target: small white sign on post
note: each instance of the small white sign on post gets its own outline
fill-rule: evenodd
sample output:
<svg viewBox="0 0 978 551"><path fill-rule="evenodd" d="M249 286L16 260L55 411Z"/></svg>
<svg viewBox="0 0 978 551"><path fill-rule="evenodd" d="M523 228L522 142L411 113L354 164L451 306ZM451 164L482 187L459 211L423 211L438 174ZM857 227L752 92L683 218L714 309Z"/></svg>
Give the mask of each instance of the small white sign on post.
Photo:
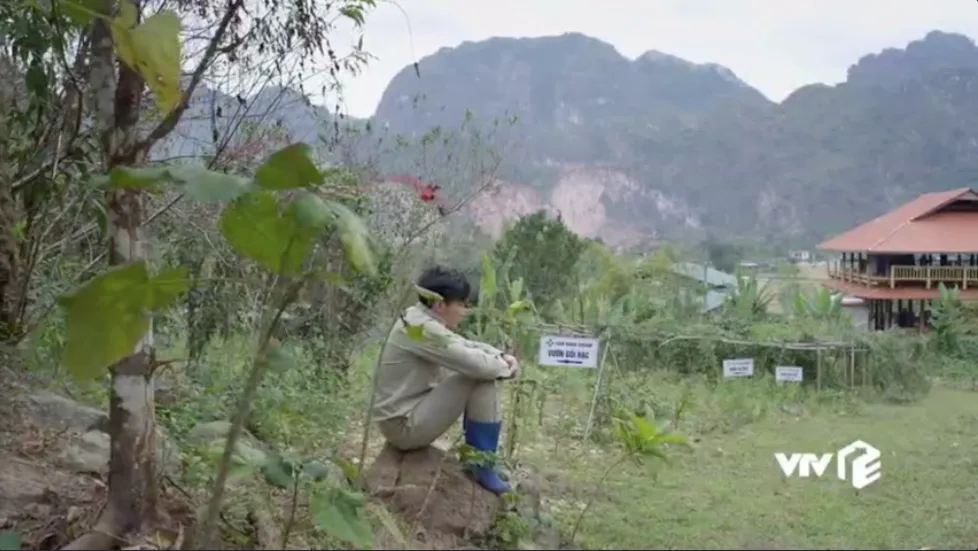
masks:
<svg viewBox="0 0 978 551"><path fill-rule="evenodd" d="M594 338L560 336L542 336L540 341L538 362L541 366L598 368L599 339Z"/></svg>
<svg viewBox="0 0 978 551"><path fill-rule="evenodd" d="M723 375L725 378L746 377L752 377L754 373L754 362L753 358L742 358L738 359L723 359Z"/></svg>
<svg viewBox="0 0 978 551"><path fill-rule="evenodd" d="M795 383L801 383L803 380L803 368L796 366L777 366L775 369L775 373L776 381L780 383L790 382Z"/></svg>

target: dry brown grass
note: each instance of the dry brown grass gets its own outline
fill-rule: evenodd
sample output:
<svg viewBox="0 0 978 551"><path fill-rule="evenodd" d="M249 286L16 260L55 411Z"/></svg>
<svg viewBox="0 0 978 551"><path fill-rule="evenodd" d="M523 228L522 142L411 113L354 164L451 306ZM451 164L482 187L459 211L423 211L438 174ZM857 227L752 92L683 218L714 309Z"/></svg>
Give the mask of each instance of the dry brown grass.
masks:
<svg viewBox="0 0 978 551"><path fill-rule="evenodd" d="M768 306L768 311L775 314L782 313L782 307L779 299L786 286L796 283L804 292L813 292L819 289L822 281L828 279L827 271L825 266L815 266L808 264L797 264L797 274L791 277L787 277L774 273L758 274L758 282L763 286L767 285L767 290L775 297Z"/></svg>

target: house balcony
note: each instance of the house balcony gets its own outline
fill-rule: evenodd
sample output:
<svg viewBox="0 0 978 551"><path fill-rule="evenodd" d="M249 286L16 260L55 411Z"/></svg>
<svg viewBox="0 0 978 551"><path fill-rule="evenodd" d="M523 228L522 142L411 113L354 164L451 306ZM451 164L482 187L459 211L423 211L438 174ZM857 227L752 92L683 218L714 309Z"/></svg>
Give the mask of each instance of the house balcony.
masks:
<svg viewBox="0 0 978 551"><path fill-rule="evenodd" d="M883 275L836 263L829 263L828 268L828 278L848 283L877 287L887 287L891 288L906 287L920 287L931 288L936 287L942 282L948 287L958 287L962 289L978 288L978 266L890 266L887 273Z"/></svg>

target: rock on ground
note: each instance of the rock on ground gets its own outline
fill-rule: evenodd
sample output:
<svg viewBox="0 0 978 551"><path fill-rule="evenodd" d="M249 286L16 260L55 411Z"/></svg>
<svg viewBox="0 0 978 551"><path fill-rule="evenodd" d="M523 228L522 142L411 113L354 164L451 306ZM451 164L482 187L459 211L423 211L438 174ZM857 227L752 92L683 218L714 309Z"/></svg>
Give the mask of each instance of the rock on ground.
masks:
<svg viewBox="0 0 978 551"><path fill-rule="evenodd" d="M467 476L462 465L452 452L433 446L410 452L401 452L390 446L386 446L367 470L365 478L371 494L383 500L389 509L411 528L419 543L430 549L478 549L480 545L492 540L495 525L500 515L509 506L506 501L482 488ZM520 499L527 507L519 507L521 513L533 518L526 518L534 533L528 534L529 539L545 546L560 544L556 532L538 521L541 516L541 504L538 492L540 485L534 485L532 478L524 473L515 480Z"/></svg>
<svg viewBox="0 0 978 551"><path fill-rule="evenodd" d="M0 405L0 531L10 530L20 535L26 548L41 549L59 548L74 537L78 527L89 526L105 497L104 476L107 472L110 450L107 413L51 392L34 390L27 385L10 381L0 384L0 393L5 399ZM158 456L162 471L176 474L180 468L179 448L161 431L158 435Z"/></svg>
<svg viewBox="0 0 978 551"><path fill-rule="evenodd" d="M17 398L18 412L22 421L46 433L57 435L52 461L56 466L82 474L106 474L110 450L110 439L108 433L108 416L106 412L86 406L51 392L41 391ZM164 472L172 475L180 471L180 450L158 427L157 441L159 465Z"/></svg>
<svg viewBox="0 0 978 551"><path fill-rule="evenodd" d="M421 542L440 549L456 549L471 548L464 542L489 537L493 524L502 504L500 499L471 481L464 472L461 464L442 449L431 446L413 452L402 452L386 445L366 473L366 482L372 494L386 501L390 510L409 526L417 525L418 536Z"/></svg>

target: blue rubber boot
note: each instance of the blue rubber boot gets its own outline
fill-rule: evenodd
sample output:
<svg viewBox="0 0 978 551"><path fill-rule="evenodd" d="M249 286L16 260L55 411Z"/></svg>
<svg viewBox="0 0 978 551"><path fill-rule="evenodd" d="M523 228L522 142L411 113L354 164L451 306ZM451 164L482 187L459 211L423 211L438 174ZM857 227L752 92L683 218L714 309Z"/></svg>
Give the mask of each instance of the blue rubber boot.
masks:
<svg viewBox="0 0 978 551"><path fill-rule="evenodd" d="M480 452L497 453L502 423L485 423L469 421L466 417L463 422L465 434L465 443ZM502 479L493 467L470 467L470 473L475 481L489 491L497 495L510 492L512 488Z"/></svg>

